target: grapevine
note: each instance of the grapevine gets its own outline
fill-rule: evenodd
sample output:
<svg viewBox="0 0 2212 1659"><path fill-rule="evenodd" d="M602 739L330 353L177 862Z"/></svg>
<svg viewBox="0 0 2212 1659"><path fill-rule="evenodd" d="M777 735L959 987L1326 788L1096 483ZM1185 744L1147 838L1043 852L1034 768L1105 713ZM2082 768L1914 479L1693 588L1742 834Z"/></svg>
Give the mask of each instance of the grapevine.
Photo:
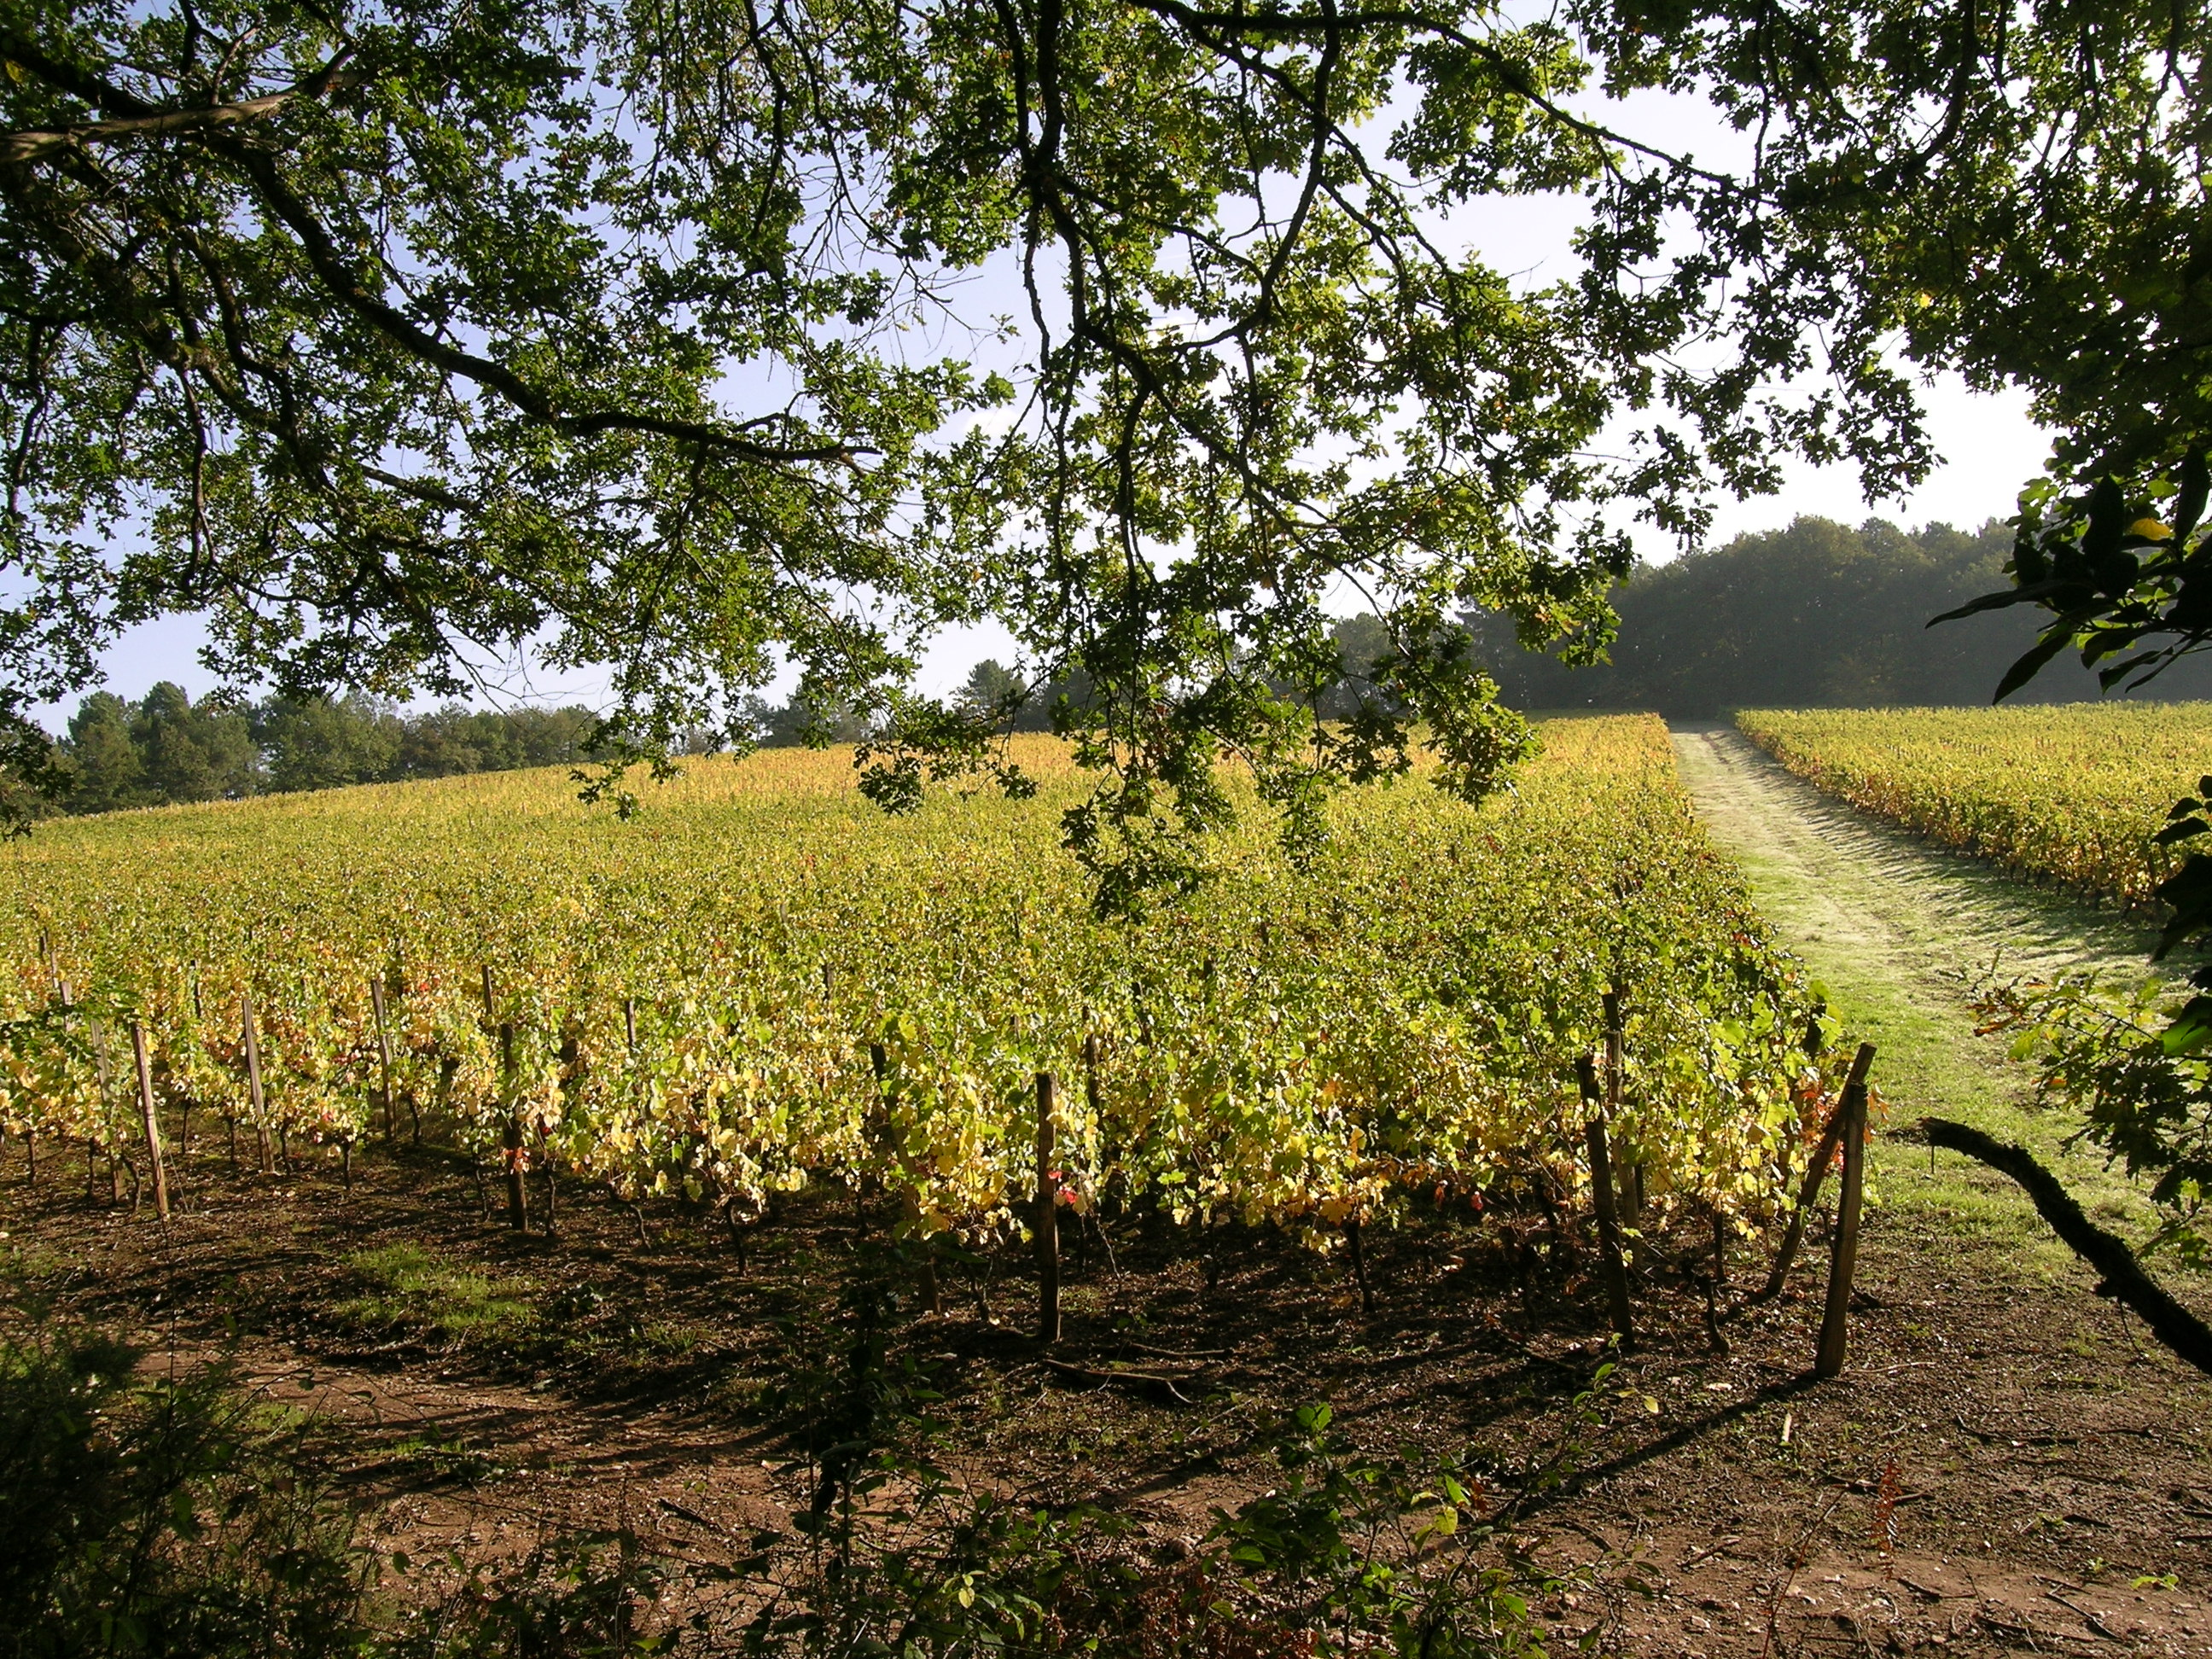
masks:
<svg viewBox="0 0 2212 1659"><path fill-rule="evenodd" d="M2170 802L2194 789L2212 747L2212 705L2118 703L1990 708L1745 711L1737 717L1741 731L1789 769L1829 793L1954 848L1986 856L2012 870L2057 881L2125 905L2145 906L2181 856L2154 842Z"/></svg>
<svg viewBox="0 0 2212 1659"><path fill-rule="evenodd" d="M53 826L15 848L0 946L11 956L0 1118L12 1134L114 1145L133 1121L112 1078L103 1088L86 1036L94 1018L145 1024L165 1110L195 1109L281 1141L352 1146L393 1124L428 1123L490 1167L538 1167L752 1220L781 1193L823 1184L898 1194L908 1229L974 1239L1019 1228L1033 1190L1033 1078L1060 1076L1056 1182L1070 1209L1145 1200L1186 1223L1231 1215L1326 1231L1398 1213L1413 1194L1533 1181L1570 1197L1583 1182L1575 1061L1599 1044L1605 993L1622 992L1628 1066L1613 1137L1650 1200L1756 1218L1771 1211L1824 1076L1802 1041L1817 1006L1692 817L1656 720L1553 721L1514 793L1476 810L1413 778L1340 797L1318 860L1294 869L1249 790L1197 896L1138 924L1097 921L1056 835L1081 782L1054 739L1028 740L1018 760L1043 786L1033 801L946 798L893 821L853 797L846 756L793 750L694 762L633 820L579 811L562 775L546 772L126 814ZM251 1000L263 1087L257 1113L243 1048Z"/></svg>

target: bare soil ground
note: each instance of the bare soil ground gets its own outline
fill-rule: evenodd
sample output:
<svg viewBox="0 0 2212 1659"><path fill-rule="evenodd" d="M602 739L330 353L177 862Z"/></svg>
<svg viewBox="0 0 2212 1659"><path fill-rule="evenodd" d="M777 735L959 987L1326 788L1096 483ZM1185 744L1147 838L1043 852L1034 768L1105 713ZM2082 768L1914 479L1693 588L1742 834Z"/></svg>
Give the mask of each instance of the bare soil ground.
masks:
<svg viewBox="0 0 2212 1659"><path fill-rule="evenodd" d="M1515 1536L1547 1561L1603 1565L1604 1589L1544 1609L1557 1632L1629 1654L1848 1654L1868 1650L2212 1652L2212 1480L2207 1474L2208 1382L2143 1341L2082 1284L2026 1287L2000 1252L1947 1233L1940 1218L1878 1214L1863 1256L1851 1368L1835 1382L1808 1382L1821 1251L1780 1304L1741 1310L1720 1326L1729 1352L1712 1352L1699 1298L1654 1254L1640 1286L1646 1345L1611 1377L1565 1485L1516 1500L1511 1474L1552 1461L1603 1355L1601 1305L1579 1273L1548 1269L1528 1221L1434 1215L1370 1242L1377 1306L1365 1316L1340 1262L1280 1237L1224 1228L1198 1237L1128 1224L1070 1266L1061 1364L1168 1379L1100 1382L1049 1369L1025 1331L1034 1287L1007 1256L983 1315L967 1279L948 1275L944 1316L904 1316L891 1354L923 1365L942 1395L940 1456L969 1483L1036 1504L1091 1503L1128 1518L1148 1542L1200 1547L1212 1518L1275 1482L1270 1437L1288 1410L1324 1398L1361 1445L1485 1446ZM325 1419L352 1502L383 1549L511 1557L555 1527L628 1524L676 1559L734 1563L807 1503L808 1379L831 1361L839 1289L855 1257L850 1202L795 1202L759 1234L748 1262L678 1212L652 1216L645 1245L629 1213L589 1194L570 1194L558 1239L517 1236L484 1216L464 1171L430 1152L362 1158L350 1202L327 1173L268 1184L198 1157L185 1170L186 1208L167 1230L88 1198L76 1178L27 1189L12 1159L1 1205L18 1289L61 1317L135 1332L156 1364L190 1361L232 1345L261 1389ZM477 1273L508 1316L457 1335L379 1302L378 1252L396 1247ZM1734 1265L1739 1286L1765 1265L1744 1241Z"/></svg>
<svg viewBox="0 0 2212 1659"><path fill-rule="evenodd" d="M888 1366L936 1393L938 1461L972 1487L1040 1505L1097 1504L1160 1553L1202 1548L1213 1517L1276 1484L1272 1439L1291 1409L1322 1399L1363 1447L1483 1448L1504 1534L1546 1562L1598 1565L1597 1584L1541 1607L1556 1644L1650 1656L2063 1653L2212 1654L2212 1382L2174 1360L2106 1301L2002 1180L1893 1141L1880 1149L1846 1374L1826 1383L1808 1378L1826 1251L1817 1229L1788 1295L1747 1304L1772 1241L1735 1240L1716 1351L1692 1272L1710 1261L1703 1235L1654 1240L1637 1278L1644 1343L1577 1413L1606 1356L1602 1306L1580 1252L1555 1261L1535 1216L1440 1211L1367 1240L1376 1306L1365 1313L1339 1252L1234 1226L1194 1233L1129 1219L1068 1249L1066 1335L1048 1355L1027 1336L1035 1285L1013 1250L945 1274L943 1314L898 1313ZM433 1149L363 1152L350 1199L325 1164L276 1182L240 1173L205 1139L178 1163L183 1209L166 1230L92 1194L74 1160L28 1185L16 1151L0 1167L0 1224L16 1306L134 1334L156 1366L233 1351L259 1389L320 1415L349 1501L383 1549L497 1559L562 1527L629 1525L673 1560L740 1565L806 1505L854 1275L884 1220L832 1194L791 1200L737 1250L727 1234L673 1205L633 1213L591 1192L564 1192L558 1238L515 1234L488 1215L466 1166ZM2012 1069L1972 1039L1959 965L1994 941L2129 960L2135 925L2016 887L1824 803L1726 737L1685 736L1685 773L1721 836L1739 847L1770 914L1885 1048L1879 1071L1894 1121L1939 1109L2057 1152L2061 1127L2037 1120ZM2125 1183L2076 1158L2064 1164L2113 1225L2139 1225L2143 1206Z"/></svg>

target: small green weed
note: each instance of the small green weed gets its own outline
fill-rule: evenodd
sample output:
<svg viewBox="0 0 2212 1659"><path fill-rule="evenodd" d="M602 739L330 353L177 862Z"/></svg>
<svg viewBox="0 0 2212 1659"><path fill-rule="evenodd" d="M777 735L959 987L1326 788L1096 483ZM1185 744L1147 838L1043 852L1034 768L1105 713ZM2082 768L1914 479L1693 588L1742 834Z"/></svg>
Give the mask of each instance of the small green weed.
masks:
<svg viewBox="0 0 2212 1659"><path fill-rule="evenodd" d="M532 1281L517 1277L499 1277L446 1260L417 1243L405 1243L357 1252L347 1264L366 1286L365 1292L341 1303L335 1311L341 1319L362 1328L430 1330L450 1341L511 1342L532 1332L539 1318L527 1297L539 1288Z"/></svg>
<svg viewBox="0 0 2212 1659"><path fill-rule="evenodd" d="M393 1445L382 1468L395 1473L415 1474L434 1483L455 1483L473 1487L507 1474L508 1470L492 1457L453 1436L434 1434L406 1436Z"/></svg>

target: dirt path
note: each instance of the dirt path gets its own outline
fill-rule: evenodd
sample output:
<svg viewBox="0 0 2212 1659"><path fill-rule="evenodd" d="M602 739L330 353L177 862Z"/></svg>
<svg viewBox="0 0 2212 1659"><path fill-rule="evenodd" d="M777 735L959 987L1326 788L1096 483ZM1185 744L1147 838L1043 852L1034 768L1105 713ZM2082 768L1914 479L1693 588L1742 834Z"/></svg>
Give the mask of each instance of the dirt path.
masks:
<svg viewBox="0 0 2212 1659"><path fill-rule="evenodd" d="M2002 951L2006 961L2028 972L2080 963L2124 974L2142 972L2154 930L2134 917L2081 904L1973 858L1945 850L1820 792L1785 770L1731 727L1676 726L1672 732L1682 775L1707 825L1747 866L1776 924L1815 953L1948 987L1948 975Z"/></svg>
<svg viewBox="0 0 2212 1659"><path fill-rule="evenodd" d="M2009 1060L2002 1040L1978 1037L1967 991L1995 962L2007 973L2039 974L2076 964L2123 977L2147 973L2152 931L2146 922L2020 879L1984 861L1940 848L1820 793L1779 767L1731 727L1676 725L1673 733L1682 778L1708 828L1742 865L1759 907L1853 1025L1881 1047L1875 1075L1898 1121L1931 1113L1957 1118L2030 1146L2063 1174L2106 1224L2140 1237L2152 1223L2139 1189L2092 1157L2063 1148L2067 1123L2033 1106L2027 1068ZM2080 1269L2044 1231L2011 1185L1954 1156L1893 1146L1876 1163L1892 1203L1926 1210L2019 1248L2021 1264L2045 1278Z"/></svg>

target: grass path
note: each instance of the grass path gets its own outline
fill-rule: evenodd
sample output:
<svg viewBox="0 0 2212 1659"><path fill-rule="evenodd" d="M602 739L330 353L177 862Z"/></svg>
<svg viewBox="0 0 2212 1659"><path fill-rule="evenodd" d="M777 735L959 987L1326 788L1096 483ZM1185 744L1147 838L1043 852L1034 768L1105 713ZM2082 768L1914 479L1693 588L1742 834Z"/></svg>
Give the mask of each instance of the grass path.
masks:
<svg viewBox="0 0 2212 1659"><path fill-rule="evenodd" d="M2063 1148L2071 1122L2033 1104L2028 1069L2008 1058L2004 1039L1978 1037L1966 996L1972 980L1996 960L2008 971L2039 972L2076 963L2126 976L2145 973L2152 929L2142 920L2094 908L1971 858L1942 849L1825 795L1778 767L1733 728L1677 724L1673 733L1682 778L1710 831L1741 864L1759 907L1854 1029L1880 1046L1875 1079L1895 1123L1932 1114L1957 1119L2028 1147L2057 1171L2097 1219L2132 1239L2148 1233L2152 1212L2136 1185L2093 1156ZM2033 1279L2086 1271L2046 1231L2013 1183L1957 1155L1879 1139L1872 1170L1882 1199L1905 1219L1997 1244Z"/></svg>

